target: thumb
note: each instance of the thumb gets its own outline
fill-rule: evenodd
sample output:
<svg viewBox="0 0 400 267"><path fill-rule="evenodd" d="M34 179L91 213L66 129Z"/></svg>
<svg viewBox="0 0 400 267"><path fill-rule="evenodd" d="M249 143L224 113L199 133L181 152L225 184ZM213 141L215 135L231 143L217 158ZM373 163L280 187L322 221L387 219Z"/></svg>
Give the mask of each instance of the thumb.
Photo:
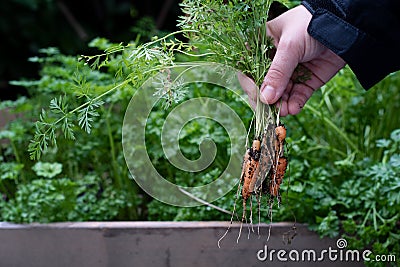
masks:
<svg viewBox="0 0 400 267"><path fill-rule="evenodd" d="M277 102L280 98L287 87L289 83L291 77L295 69L299 62L299 56L293 51L296 51L293 46L283 43L282 40L278 44L276 53L269 69L263 83L260 88L261 94L260 98L263 103L269 104L273 104Z"/></svg>

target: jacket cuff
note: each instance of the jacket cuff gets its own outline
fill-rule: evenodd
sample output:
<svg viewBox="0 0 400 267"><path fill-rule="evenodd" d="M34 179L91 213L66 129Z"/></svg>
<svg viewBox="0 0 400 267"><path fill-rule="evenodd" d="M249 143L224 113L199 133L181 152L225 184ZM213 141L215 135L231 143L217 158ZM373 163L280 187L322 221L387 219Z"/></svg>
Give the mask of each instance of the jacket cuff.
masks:
<svg viewBox="0 0 400 267"><path fill-rule="evenodd" d="M359 38L363 39L366 35L353 26L329 11L318 8L314 13L310 23L308 27L308 33L339 56L344 56L354 45Z"/></svg>
<svg viewBox="0 0 400 267"><path fill-rule="evenodd" d="M376 77L364 77L365 73L358 70L365 68L364 64L368 64L366 57L362 54L366 51L364 47L365 43L374 43L367 34L352 25L344 20L345 16L341 7L329 0L308 0L301 3L308 9L312 15L312 18L308 27L308 34L321 43L343 59L350 67L356 75L362 86L366 89L370 88L378 81L382 79L382 75L377 73Z"/></svg>
<svg viewBox="0 0 400 267"><path fill-rule="evenodd" d="M339 17L344 17L347 15L344 11L345 8L339 5L334 1L328 0L305 0L307 1L302 1L302 4L313 14L318 9L323 9L335 14Z"/></svg>

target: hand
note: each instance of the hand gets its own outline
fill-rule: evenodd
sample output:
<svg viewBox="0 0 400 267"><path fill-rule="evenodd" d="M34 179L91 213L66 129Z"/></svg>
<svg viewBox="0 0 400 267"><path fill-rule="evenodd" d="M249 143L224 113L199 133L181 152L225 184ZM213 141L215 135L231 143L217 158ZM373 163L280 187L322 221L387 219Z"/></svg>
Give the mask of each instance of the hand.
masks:
<svg viewBox="0 0 400 267"><path fill-rule="evenodd" d="M238 80L245 93L248 95L249 104L254 111L256 109L257 97L257 92L259 89L256 85L253 79L252 79L246 75L241 72L238 72L237 75Z"/></svg>
<svg viewBox="0 0 400 267"><path fill-rule="evenodd" d="M307 29L312 16L304 6L299 5L267 23L267 32L274 40L274 44L277 50L269 70L260 89L261 93L260 97L261 101L267 104L278 104L282 103L280 116L285 116L289 114L293 115L299 113L314 91L319 88L332 78L346 63L342 59L309 35ZM295 83L292 81L294 70L299 63L307 68L311 73L310 79L302 83ZM250 99L254 98L254 93L248 93L255 87L244 87L251 82L247 81L246 83L241 82L244 89L248 94Z"/></svg>

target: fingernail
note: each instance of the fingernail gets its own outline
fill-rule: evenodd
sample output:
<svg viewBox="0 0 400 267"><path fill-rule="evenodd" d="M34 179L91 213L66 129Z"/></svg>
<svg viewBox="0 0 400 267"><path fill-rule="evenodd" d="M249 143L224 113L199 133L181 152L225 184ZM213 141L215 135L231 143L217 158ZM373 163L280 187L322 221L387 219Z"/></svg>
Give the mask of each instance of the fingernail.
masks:
<svg viewBox="0 0 400 267"><path fill-rule="evenodd" d="M275 90L270 86L268 85L261 90L261 94L260 98L262 102L269 104L271 104L270 101L274 99L276 94Z"/></svg>

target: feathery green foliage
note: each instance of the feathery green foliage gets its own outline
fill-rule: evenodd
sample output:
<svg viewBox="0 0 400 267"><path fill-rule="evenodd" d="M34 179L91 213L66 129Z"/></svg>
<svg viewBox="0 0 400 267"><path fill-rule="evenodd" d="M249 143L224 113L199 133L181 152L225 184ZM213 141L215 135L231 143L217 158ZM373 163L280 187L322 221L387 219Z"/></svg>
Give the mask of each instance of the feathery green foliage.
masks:
<svg viewBox="0 0 400 267"><path fill-rule="evenodd" d="M167 69L176 65L180 54L191 59L218 62L234 67L254 79L257 85L260 86L271 62L273 47L271 38L267 37L265 24L268 18L269 10L273 1L269 0L241 1L243 0L218 1L204 0L200 1L186 0L181 3L184 14L178 23L182 30L159 37L155 36L150 42L142 44L135 42L126 45L120 44L109 44L105 39L96 39L90 45L104 49L103 53L91 56L81 56L80 60L91 67L95 74L104 69L117 67L114 84L103 91L94 91L87 80L90 73L80 74L81 70L77 69L75 84L72 88L65 90L72 90L79 100L84 99L84 101L76 101L81 104L67 103L62 96L51 100L49 109L42 112L36 125L36 133L29 147L29 151L32 159L39 159L44 151L51 145L55 147L59 130L68 139L75 139L74 130L76 124L90 134L94 119L100 115L96 110L107 103L106 95L115 93L127 85L137 88L147 79L159 71ZM258 100L258 106L256 112L256 136L260 136L266 125L279 119L277 110L273 107L267 107ZM182 99L182 93L179 87L175 88L170 87L160 93L168 104ZM178 35L183 35L188 41L183 41L178 39ZM263 116L268 109L271 113L269 117Z"/></svg>

